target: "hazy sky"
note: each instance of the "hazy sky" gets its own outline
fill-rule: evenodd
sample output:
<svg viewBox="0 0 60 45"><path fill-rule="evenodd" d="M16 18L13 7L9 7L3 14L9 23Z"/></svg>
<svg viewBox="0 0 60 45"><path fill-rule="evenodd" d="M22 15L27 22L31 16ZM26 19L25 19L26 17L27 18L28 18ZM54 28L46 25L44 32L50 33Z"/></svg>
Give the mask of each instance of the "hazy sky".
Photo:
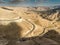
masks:
<svg viewBox="0 0 60 45"><path fill-rule="evenodd" d="M45 0L41 2L42 1L38 0L37 3L37 5L42 5L49 6L60 5L60 0ZM38 4L38 2L39 2L39 3Z"/></svg>
<svg viewBox="0 0 60 45"><path fill-rule="evenodd" d="M12 7L12 5L17 6L49 6L60 5L60 0L0 0L0 5L2 5L2 4L6 6L9 5L7 6L11 5Z"/></svg>

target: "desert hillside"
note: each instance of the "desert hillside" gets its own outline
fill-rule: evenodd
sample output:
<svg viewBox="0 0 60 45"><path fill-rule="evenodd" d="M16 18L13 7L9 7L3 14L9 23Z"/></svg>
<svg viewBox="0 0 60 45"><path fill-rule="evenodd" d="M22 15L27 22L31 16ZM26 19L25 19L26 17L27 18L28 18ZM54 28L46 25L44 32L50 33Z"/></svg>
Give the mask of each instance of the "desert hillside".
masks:
<svg viewBox="0 0 60 45"><path fill-rule="evenodd" d="M0 38L4 40L1 40L6 42L2 42L5 44L0 43L2 44L0 45L6 45L4 44L10 45L41 45L39 44L44 45L52 45L50 44L55 45L59 45L60 41L59 37L60 39L60 8L56 8L52 9L48 7L0 7ZM16 40L18 40L22 41L20 42ZM10 44L11 43L13 44Z"/></svg>

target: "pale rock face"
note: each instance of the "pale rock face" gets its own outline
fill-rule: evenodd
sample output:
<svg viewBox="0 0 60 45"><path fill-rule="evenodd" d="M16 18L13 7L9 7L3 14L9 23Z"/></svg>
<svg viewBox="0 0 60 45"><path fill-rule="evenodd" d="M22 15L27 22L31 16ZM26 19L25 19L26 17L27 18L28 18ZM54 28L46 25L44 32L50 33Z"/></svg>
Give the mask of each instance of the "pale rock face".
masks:
<svg viewBox="0 0 60 45"><path fill-rule="evenodd" d="M4 22L6 21L1 22L3 21L0 21L0 24L7 24L7 25L12 22L16 22L18 26L22 27L22 31L18 33L22 33L20 34L21 36L19 37L30 37L39 36L40 34L44 35L47 31L48 33L48 30L53 29L59 30L58 27L60 27L60 25L56 24L59 22L53 20L51 21L42 17L41 15L40 17L41 14L37 12L30 10L28 10L32 8L24 7L6 7L9 8L13 9L13 11L7 10L0 8L0 20L3 20L10 19L8 20L17 19L19 20L13 21L8 22L10 21L8 21ZM55 16L58 15L58 12L57 12L53 14L54 16L52 17L53 19L54 17ZM48 16L48 19L50 17L51 19L51 17L52 16ZM21 19L19 19L17 18L21 17ZM60 33L60 31L57 32ZM39 9L40 9L40 8L39 7ZM44 10L44 9L43 8L43 10ZM42 13L42 15L43 15L43 14ZM55 22L56 22L56 23L55 24ZM57 26L56 27L56 25L57 25ZM44 32L44 30L45 30L45 31Z"/></svg>
<svg viewBox="0 0 60 45"><path fill-rule="evenodd" d="M11 11L0 8L0 25L3 24L1 25L6 25L10 23L10 22L14 22L11 20L15 20L19 18L17 14L16 14Z"/></svg>

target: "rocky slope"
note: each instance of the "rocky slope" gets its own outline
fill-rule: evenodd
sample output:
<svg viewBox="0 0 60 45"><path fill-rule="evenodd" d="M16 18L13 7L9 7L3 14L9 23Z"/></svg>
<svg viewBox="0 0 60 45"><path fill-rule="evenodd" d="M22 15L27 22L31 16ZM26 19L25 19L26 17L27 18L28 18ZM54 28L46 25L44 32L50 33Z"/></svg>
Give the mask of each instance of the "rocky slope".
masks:
<svg viewBox="0 0 60 45"><path fill-rule="evenodd" d="M42 7L44 8L36 7L0 7L0 37L1 39L5 39L5 43L4 44L0 43L2 45L7 45L5 44L10 45L59 45L60 41L59 37L60 39L60 8L51 9L47 7L48 8L44 7L46 8ZM3 43L3 40L2 41Z"/></svg>

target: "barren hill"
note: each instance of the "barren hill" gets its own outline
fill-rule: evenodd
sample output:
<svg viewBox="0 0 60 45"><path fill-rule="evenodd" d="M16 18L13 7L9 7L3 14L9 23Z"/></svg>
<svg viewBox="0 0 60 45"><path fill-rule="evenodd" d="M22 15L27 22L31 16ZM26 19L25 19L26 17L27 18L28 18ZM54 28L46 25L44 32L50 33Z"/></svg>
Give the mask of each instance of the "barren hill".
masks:
<svg viewBox="0 0 60 45"><path fill-rule="evenodd" d="M53 33L52 34L54 33L54 31L58 32L58 37L57 38L60 36L60 8L51 9L47 7L44 7L42 8L42 7L0 7L0 25L1 27L0 27L0 33L1 33L0 37L4 37L10 40L11 39L29 38L30 39L32 37L34 38L34 37L45 37L44 35L50 31L53 30ZM45 43L43 41L46 40L46 38L41 39L43 40L42 43ZM29 42L25 42L28 45L28 43L30 43L30 42L33 43L29 40ZM50 43L50 39L47 39L47 40L49 40ZM45 36L49 38L51 37ZM51 40L52 42L55 42ZM57 45L57 42L56 42L56 45ZM23 45L23 43L21 45ZM44 44L41 44L44 45ZM14 27L15 26L15 27ZM7 33L8 32L8 33ZM54 40L54 39L53 40ZM59 39L60 40L60 39ZM13 41L14 42L14 41ZM48 42L48 41L47 42ZM19 43L19 42L18 42ZM46 44L47 45L47 44ZM49 44L48 45L49 45Z"/></svg>

